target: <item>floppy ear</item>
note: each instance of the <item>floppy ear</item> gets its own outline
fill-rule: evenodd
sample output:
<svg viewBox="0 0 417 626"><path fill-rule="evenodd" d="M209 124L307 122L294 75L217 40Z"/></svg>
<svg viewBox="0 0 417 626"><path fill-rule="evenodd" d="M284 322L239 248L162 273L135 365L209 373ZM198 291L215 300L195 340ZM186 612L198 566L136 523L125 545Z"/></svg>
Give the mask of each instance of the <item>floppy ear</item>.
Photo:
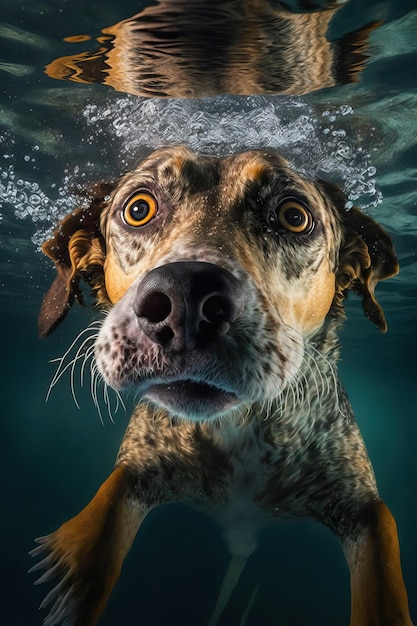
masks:
<svg viewBox="0 0 417 626"><path fill-rule="evenodd" d="M375 288L378 282L398 274L399 267L391 239L379 224L355 207L345 210L346 197L335 185L324 183L324 187L338 209L343 226L344 236L339 256L339 261L336 276L336 287L335 304L340 306L346 294L346 289L352 289L362 297L362 303L365 314L382 332L386 332L387 326L383 311L375 296Z"/></svg>
<svg viewBox="0 0 417 626"><path fill-rule="evenodd" d="M105 198L112 190L112 185L96 184L92 190L94 196L87 208L80 207L70 214L63 218L55 230L52 238L45 242L42 246L42 251L53 260L57 271L57 275L42 302L38 320L38 327L40 338L45 337L51 333L64 318L68 312L74 300L82 304L83 298L79 285L81 277L89 283L98 301L104 303L108 302L104 280L103 267L105 256L105 241L100 229L100 220L103 209L106 205Z"/></svg>

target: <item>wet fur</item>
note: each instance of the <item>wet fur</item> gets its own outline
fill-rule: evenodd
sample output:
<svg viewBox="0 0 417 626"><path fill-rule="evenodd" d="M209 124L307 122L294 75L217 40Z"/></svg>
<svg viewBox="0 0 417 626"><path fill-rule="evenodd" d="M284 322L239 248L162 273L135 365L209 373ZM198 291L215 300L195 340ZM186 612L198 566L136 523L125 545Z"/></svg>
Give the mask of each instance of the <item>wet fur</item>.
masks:
<svg viewBox="0 0 417 626"><path fill-rule="evenodd" d="M372 467L345 392L337 376L338 342L336 333L344 318L343 301L349 288L361 295L366 316L385 332L386 320L373 292L377 282L395 274L399 269L389 237L373 220L355 208L346 212L344 195L328 182L303 180L276 152L252 151L221 159L196 155L184 147L158 150L111 189L99 186L89 208L81 208L65 218L42 250L54 260L58 274L42 305L39 322L41 337L49 334L66 315L74 299L81 300L80 279L87 280L100 305L109 310L94 339L94 364L107 384L120 391L132 387L142 396L128 425L113 472L90 503L80 514L40 541L33 555L47 554L33 569L47 569L40 582L57 577L58 582L43 603L53 605L45 623L90 626L98 620L136 533L147 512L161 503L184 502L209 514L221 524L231 556L245 560L256 548L258 530L278 518L308 517L327 525L340 538L351 573L352 601L351 626L411 626L406 593L402 578L395 521L379 496ZM152 341L138 326L133 306L144 279L153 269L190 261L205 262L229 272L240 282L245 305L226 333L204 348L177 352ZM178 396L161 403L154 399L152 384L173 385L188 379L209 384L238 400L231 406L193 399L179 384ZM127 200L136 189L150 189L158 201L158 214L148 225L137 229L126 226L120 217ZM276 207L287 197L298 198L312 212L315 228L301 235L284 230L276 217Z"/></svg>

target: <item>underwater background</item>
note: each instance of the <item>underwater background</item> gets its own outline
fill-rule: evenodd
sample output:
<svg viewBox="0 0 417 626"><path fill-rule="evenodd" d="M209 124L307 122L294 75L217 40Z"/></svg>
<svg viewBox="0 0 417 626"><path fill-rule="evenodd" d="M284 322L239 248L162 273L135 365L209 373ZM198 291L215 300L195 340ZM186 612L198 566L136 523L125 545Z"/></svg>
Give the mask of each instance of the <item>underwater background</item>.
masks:
<svg viewBox="0 0 417 626"><path fill-rule="evenodd" d="M37 335L37 315L42 298L54 277L54 269L38 248L60 217L77 206L77 190L96 180L115 179L157 146L182 143L209 154L224 154L247 148L270 147L279 149L303 174L323 177L342 185L350 200L382 224L393 238L401 268L400 275L378 286L378 298L385 311L389 329L384 336L364 317L359 298L349 296L345 329L341 332L342 358L339 368L372 460L382 496L396 518L412 618L417 621L417 369L417 4L415 0L351 1L342 6L329 25L330 42L372 24L359 79L304 93L215 94L191 99L146 97L102 84L95 74L83 82L75 76L59 81L44 70L56 58L97 51L102 29L127 19L153 3L65 0L30 3L3 1L0 19L0 311L1 407L1 527L3 564L0 621L5 626L35 626L42 623L43 613L37 609L47 590L33 585L29 553L35 537L49 533L82 508L111 471L134 398L125 398L126 409L109 413L103 400L100 416L91 398L89 380L75 382L77 405L72 396L69 371L64 374L45 399L57 365L49 361L62 356L82 328L101 315L90 308L73 307L65 323L50 338L41 341ZM162 626L204 626L211 615L229 558L219 529L207 518L179 505L159 508L147 518L133 546L100 624L107 626ZM341 626L348 623L350 601L348 572L338 540L326 529L311 521L282 522L262 532L260 546L250 560L219 624L259 626ZM293 3L292 10L301 12L303 3ZM256 589L253 605L247 606Z"/></svg>

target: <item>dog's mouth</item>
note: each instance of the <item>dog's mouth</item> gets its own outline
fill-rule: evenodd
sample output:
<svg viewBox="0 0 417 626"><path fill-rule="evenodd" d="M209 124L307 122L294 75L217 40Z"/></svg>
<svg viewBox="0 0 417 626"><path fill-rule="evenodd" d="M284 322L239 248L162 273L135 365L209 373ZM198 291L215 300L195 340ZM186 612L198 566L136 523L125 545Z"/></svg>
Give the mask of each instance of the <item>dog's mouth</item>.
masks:
<svg viewBox="0 0 417 626"><path fill-rule="evenodd" d="M217 417L237 406L240 402L239 398L235 393L207 383L190 379L185 379L181 380L176 380L165 383L155 383L146 388L145 396L157 404L165 408L172 414L193 420L202 420Z"/></svg>

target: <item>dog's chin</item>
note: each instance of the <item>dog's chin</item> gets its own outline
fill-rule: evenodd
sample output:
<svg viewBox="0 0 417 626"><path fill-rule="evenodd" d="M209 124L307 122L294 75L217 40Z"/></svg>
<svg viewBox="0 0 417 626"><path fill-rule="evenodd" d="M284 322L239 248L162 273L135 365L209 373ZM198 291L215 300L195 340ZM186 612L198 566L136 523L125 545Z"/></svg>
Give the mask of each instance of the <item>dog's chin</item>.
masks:
<svg viewBox="0 0 417 626"><path fill-rule="evenodd" d="M213 419L224 415L238 406L242 402L235 393L220 388L203 382L188 380L179 380L174 382L153 384L146 389L145 397L157 405L167 410L170 415L184 418L193 421L200 421Z"/></svg>

